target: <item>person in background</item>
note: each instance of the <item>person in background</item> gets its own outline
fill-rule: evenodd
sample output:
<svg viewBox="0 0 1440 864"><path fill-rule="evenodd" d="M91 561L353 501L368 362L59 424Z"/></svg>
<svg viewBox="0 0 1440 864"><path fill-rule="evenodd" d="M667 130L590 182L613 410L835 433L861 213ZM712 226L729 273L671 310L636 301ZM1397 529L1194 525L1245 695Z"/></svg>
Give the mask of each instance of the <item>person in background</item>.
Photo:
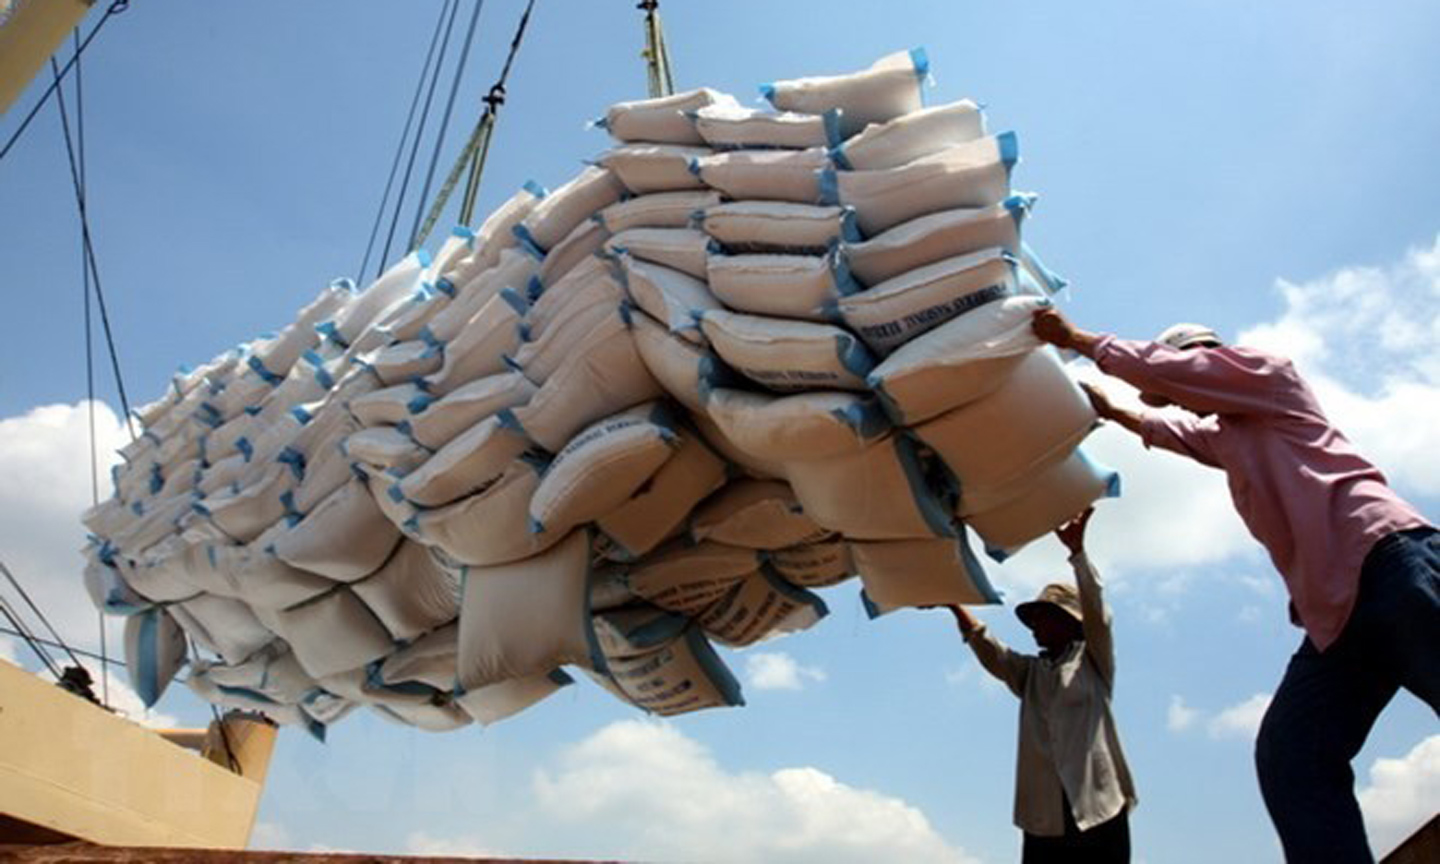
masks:
<svg viewBox="0 0 1440 864"><path fill-rule="evenodd" d="M1079 330L1054 308L1037 311L1032 326L1040 340L1090 357L1102 371L1135 385L1148 407L1178 406L1190 413L1177 416L1121 409L1093 386L1086 389L1098 414L1138 435L1147 447L1161 447L1225 472L1235 507L1253 536L1267 549L1289 592L1291 617L1305 632L1266 713L1258 734L1255 758L1263 798L1289 862L1373 862L1355 795L1351 765L1377 718L1402 686L1440 712L1440 532L1414 507L1394 493L1379 470L1362 456L1330 421L1290 361L1255 349L1225 346L1212 329L1192 324L1175 325L1147 344Z"/></svg>
<svg viewBox="0 0 1440 864"><path fill-rule="evenodd" d="M1016 615L1031 630L1041 650L1038 656L1015 652L990 635L986 627L960 606L950 606L962 636L984 669L1007 685L1020 701L1014 820L1023 833L1022 864L1083 861L1095 864L1123 864L1130 860L1128 812L1137 802L1133 781L1124 757L1111 710L1115 663L1109 611L1103 602L1101 582L1083 550L1084 532L1094 509L1089 509L1056 532L1068 549L1078 588L1059 583L1046 586L1036 600L1016 606Z"/></svg>

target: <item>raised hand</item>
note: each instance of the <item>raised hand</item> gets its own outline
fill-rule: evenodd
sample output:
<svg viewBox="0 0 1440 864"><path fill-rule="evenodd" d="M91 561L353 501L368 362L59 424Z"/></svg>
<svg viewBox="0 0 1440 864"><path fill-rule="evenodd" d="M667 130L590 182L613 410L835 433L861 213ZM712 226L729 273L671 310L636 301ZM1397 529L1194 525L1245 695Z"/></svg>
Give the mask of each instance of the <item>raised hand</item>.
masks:
<svg viewBox="0 0 1440 864"><path fill-rule="evenodd" d="M1055 533L1072 555L1084 553L1084 534L1089 521L1094 512L1093 506L1088 508L1078 516L1069 522L1061 526Z"/></svg>

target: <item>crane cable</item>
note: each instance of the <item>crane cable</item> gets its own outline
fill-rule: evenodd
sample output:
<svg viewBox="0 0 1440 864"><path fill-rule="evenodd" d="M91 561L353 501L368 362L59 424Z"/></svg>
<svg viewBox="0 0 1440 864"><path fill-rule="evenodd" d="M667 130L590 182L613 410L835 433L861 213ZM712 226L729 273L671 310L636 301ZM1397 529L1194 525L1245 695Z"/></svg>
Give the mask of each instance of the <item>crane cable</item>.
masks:
<svg viewBox="0 0 1440 864"><path fill-rule="evenodd" d="M636 7L645 12L644 25L646 46L642 54L647 64L649 94L652 99L674 94L674 83L669 54L658 10L659 4L658 0L640 0Z"/></svg>
<svg viewBox="0 0 1440 864"><path fill-rule="evenodd" d="M382 223L396 175L405 150L405 147L425 83L430 73L430 65L444 25L449 0L441 9L422 70L414 92L401 137L398 143L389 174L377 211L361 266L355 277L361 285L365 284L365 275ZM377 266L377 274L383 267L383 262Z"/></svg>
<svg viewBox="0 0 1440 864"><path fill-rule="evenodd" d="M462 175L469 171L456 223L465 225L471 222L481 180L499 108L504 104L506 97L506 83L521 45L536 1L530 0L520 18L505 62L496 82L482 99L485 108L461 153L452 167L412 244L416 248L423 243L439 220Z"/></svg>
<svg viewBox="0 0 1440 864"><path fill-rule="evenodd" d="M425 213L425 202L428 198L442 147L445 141L447 131L476 31L480 15L484 5L484 0L476 0L460 55L453 76L445 110L440 127L436 136L424 183L416 207L415 215L410 234L411 238L410 249L419 248L424 239L420 235L421 218Z"/></svg>
<svg viewBox="0 0 1440 864"><path fill-rule="evenodd" d="M0 151L0 161L7 155L52 94L56 92L62 79L78 61L82 52L87 49L91 42L111 17L125 11L129 5L129 0L115 0L107 9L105 14L79 46L75 53L58 74L57 78L46 90L28 113Z"/></svg>

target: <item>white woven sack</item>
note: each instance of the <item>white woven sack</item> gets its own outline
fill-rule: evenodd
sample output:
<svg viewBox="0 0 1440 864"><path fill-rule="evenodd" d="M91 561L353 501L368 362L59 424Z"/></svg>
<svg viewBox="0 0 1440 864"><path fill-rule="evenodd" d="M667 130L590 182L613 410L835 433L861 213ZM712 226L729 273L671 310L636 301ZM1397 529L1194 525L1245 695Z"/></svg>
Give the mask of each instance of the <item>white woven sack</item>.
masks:
<svg viewBox="0 0 1440 864"><path fill-rule="evenodd" d="M690 536L697 542L709 541L736 547L759 550L774 550L827 539L833 532L819 525L807 515L790 487L785 482L750 479L742 479L734 482L695 511L690 523Z"/></svg>
<svg viewBox="0 0 1440 864"><path fill-rule="evenodd" d="M352 586L355 593L381 621L395 640L410 640L455 619L459 612L459 585L457 576L435 562L427 546L405 539L380 569Z"/></svg>
<svg viewBox="0 0 1440 864"><path fill-rule="evenodd" d="M442 275L458 288L462 288L479 274L500 262L503 253L515 245L517 241L513 229L521 223L547 194L545 189L532 181L527 181L515 194L489 215L474 233L470 252L451 265Z"/></svg>
<svg viewBox="0 0 1440 864"><path fill-rule="evenodd" d="M964 208L933 213L904 222L862 243L847 243L844 247L845 259L853 275L863 284L871 286L934 262L992 247L1001 247L1015 256L1021 253L1020 228L1034 201L1034 195L1015 194L997 204L979 208Z"/></svg>
<svg viewBox="0 0 1440 864"><path fill-rule="evenodd" d="M875 368L868 377L869 385L878 392L894 423L911 426L982 397L1000 385L1026 352L1042 345L1030 329L1034 312L1048 304L1047 299L1031 296L1016 296L989 303L962 315L900 347Z"/></svg>
<svg viewBox="0 0 1440 864"><path fill-rule="evenodd" d="M695 112L695 129L709 146L718 149L804 149L827 145L827 140L824 118L813 114L790 112L769 112L744 107L736 103L722 103L704 107Z"/></svg>
<svg viewBox="0 0 1440 864"><path fill-rule="evenodd" d="M862 581L866 609L871 619L900 607L921 607L947 605L995 604L1001 602L1000 596L991 586L981 566L963 537L959 538L851 542L851 550Z"/></svg>
<svg viewBox="0 0 1440 864"><path fill-rule="evenodd" d="M343 344L351 345L379 318L393 306L404 301L413 294L420 285L421 275L430 262L430 254L423 249L410 254L387 270L369 286L349 300L334 316L334 333Z"/></svg>
<svg viewBox="0 0 1440 864"><path fill-rule="evenodd" d="M708 390L705 410L735 446L758 459L778 462L823 459L842 453L858 451L888 431L891 426L879 401L873 396L839 392L808 392L782 396L725 388Z"/></svg>
<svg viewBox="0 0 1440 864"><path fill-rule="evenodd" d="M761 562L756 550L708 542L692 545L681 542L671 542L636 564L628 572L627 583L631 592L660 608L685 616L694 616L721 599L744 578L758 569Z"/></svg>
<svg viewBox="0 0 1440 864"><path fill-rule="evenodd" d="M958 481L961 513L989 510L1005 502L1017 480L1064 459L1098 422L1088 399L1066 373L1057 356L1050 349L1028 352L997 389L980 399L914 427L914 434L934 451Z"/></svg>
<svg viewBox="0 0 1440 864"><path fill-rule="evenodd" d="M420 337L430 339L448 346L463 332L469 332L473 317L493 298L507 288L524 300L534 293L534 287L537 283L541 259L528 249L508 249L499 255L496 265L481 272L457 291L456 299L430 321Z"/></svg>
<svg viewBox="0 0 1440 864"><path fill-rule="evenodd" d="M707 185L722 192L733 200L774 200L810 204L821 203L821 172L831 164L824 148L816 147L804 150L741 150L719 153L699 159L693 169Z"/></svg>
<svg viewBox="0 0 1440 864"><path fill-rule="evenodd" d="M843 142L832 142L831 157L839 168L850 170L871 170L897 167L935 153L948 147L985 137L984 119L978 106L968 99L945 105L922 109L867 128Z"/></svg>
<svg viewBox="0 0 1440 864"><path fill-rule="evenodd" d="M778 109L817 115L838 108L841 134L847 137L874 123L880 123L919 110L923 103L921 89L929 74L929 62L923 50L918 48L907 52L898 52L879 59L866 70L844 75L810 77L779 81L762 86L762 94Z"/></svg>
<svg viewBox="0 0 1440 864"><path fill-rule="evenodd" d="M647 403L598 421L582 430L557 455L547 468L529 508L531 530L536 533L551 531L564 534L577 525L591 521L611 512L622 504L655 474L672 455L676 444L673 421L658 403Z"/></svg>
<svg viewBox="0 0 1440 864"><path fill-rule="evenodd" d="M240 663L272 641L276 635L263 625L246 603L232 598L201 594L186 601L169 607L171 613L197 643L217 653L228 663Z"/></svg>
<svg viewBox="0 0 1440 864"><path fill-rule="evenodd" d="M436 399L428 395L412 400L408 420L410 435L426 448L439 449L462 432L501 410L523 404L539 389L519 372L507 371L473 380Z"/></svg>
<svg viewBox="0 0 1440 864"><path fill-rule="evenodd" d="M164 608L153 608L126 618L124 637L126 666L131 687L147 707L155 704L185 661L187 653L184 631Z"/></svg>
<svg viewBox="0 0 1440 864"><path fill-rule="evenodd" d="M891 435L856 453L839 455L826 460L787 463L785 471L806 514L820 526L856 539L897 539L954 535L953 521L946 505L928 483L915 445L902 435Z"/></svg>
<svg viewBox="0 0 1440 864"><path fill-rule="evenodd" d="M628 321L635 348L645 367L666 393L692 411L704 412L703 392L705 378L710 377L718 362L714 355L701 345L668 332L667 328L639 310L628 310Z"/></svg>
<svg viewBox="0 0 1440 864"><path fill-rule="evenodd" d="M612 172L596 166L589 166L573 179L546 196L514 229L522 244L529 242L543 252L551 249L591 215L621 199L626 190Z"/></svg>
<svg viewBox="0 0 1440 864"><path fill-rule="evenodd" d="M470 566L489 566L507 563L539 554L564 539L565 535L558 532L532 533L529 529L529 504L540 484L541 465L525 458L512 462L496 480L482 491L445 507L419 511L413 515L411 525L415 536L427 544L444 551L451 558Z"/></svg>
<svg viewBox="0 0 1440 864"><path fill-rule="evenodd" d="M707 708L744 705L740 686L698 628L689 627L669 643L645 653L610 661L609 679L622 698L634 705L659 716L673 716Z"/></svg>
<svg viewBox="0 0 1440 864"><path fill-rule="evenodd" d="M514 290L507 288L489 300L465 326L455 339L447 344L444 352L445 362L439 370L426 379L428 391L446 395L476 379L500 373L507 368L503 358L518 349L521 343L519 325L529 305Z"/></svg>
<svg viewBox="0 0 1440 864"><path fill-rule="evenodd" d="M726 463L711 450L697 434L677 428L678 443L673 454L654 475L623 503L597 519L597 526L611 542L611 555L632 561L650 552L663 541L681 530L687 517L696 504L725 483Z"/></svg>
<svg viewBox="0 0 1440 864"><path fill-rule="evenodd" d="M734 97L708 88L699 89L648 99L616 103L607 110L605 117L599 124L618 140L672 143L677 144L702 144L703 140L696 130L690 114L711 105L734 103Z"/></svg>
<svg viewBox="0 0 1440 864"><path fill-rule="evenodd" d="M628 339L628 329L618 303L604 303L576 310L571 316L559 321L539 338L521 344L507 365L521 371L532 381L542 385L574 356L585 354L595 346L614 340Z"/></svg>
<svg viewBox="0 0 1440 864"><path fill-rule="evenodd" d="M691 161L708 155L712 152L709 148L645 143L631 143L611 149L596 159L598 164L612 171L631 193L638 195L668 191L679 191L704 188L704 183L690 169Z"/></svg>
<svg viewBox="0 0 1440 864"><path fill-rule="evenodd" d="M839 313L846 325L862 339L872 351L883 356L916 337L976 308L1019 292L1015 273L1016 259L999 246L982 251L939 261L916 269L838 300Z"/></svg>
<svg viewBox="0 0 1440 864"><path fill-rule="evenodd" d="M827 199L855 207L860 228L866 236L872 236L901 223L925 214L965 207L984 207L1000 202L1008 196L1011 169L1018 160L1018 145L1014 133L1007 132L952 147L899 167L879 170L828 172L824 182L834 184L833 191L827 186Z"/></svg>
<svg viewBox="0 0 1440 864"><path fill-rule="evenodd" d="M347 438L344 444L344 453L351 459L382 468L395 468L406 474L429 458L430 451L421 446L405 433L392 425L371 426L354 433Z"/></svg>
<svg viewBox="0 0 1440 864"><path fill-rule="evenodd" d="M818 389L866 390L865 378L874 367L874 360L861 342L842 328L824 324L738 314L724 311L712 311L704 314L701 322L702 330L718 355L747 378L776 391Z"/></svg>
<svg viewBox="0 0 1440 864"><path fill-rule="evenodd" d="M288 643L306 673L317 679L359 668L390 653L394 647L390 634L371 610L346 585L303 604L275 612L274 619L278 634Z"/></svg>
<svg viewBox="0 0 1440 864"><path fill-rule="evenodd" d="M511 462L528 447L526 439L503 421L499 414L481 421L440 448L422 465L399 481L401 492L408 501L424 507L435 507L445 505L483 490L497 479Z"/></svg>
<svg viewBox="0 0 1440 864"><path fill-rule="evenodd" d="M351 413L362 427L397 424L410 418L410 407L417 400L427 400L431 398L420 385L414 382L408 382L378 390L351 400L348 407Z"/></svg>
<svg viewBox="0 0 1440 864"><path fill-rule="evenodd" d="M1028 490L996 508L968 515L965 520L985 542L987 552L997 559L1003 559L1027 543L1049 533L1076 516L1098 499L1119 495L1119 474L1093 462L1079 448L1067 458L1038 472L1030 481Z"/></svg>
<svg viewBox="0 0 1440 864"><path fill-rule="evenodd" d="M628 253L635 258L675 269L701 280L706 278L706 260L711 248L711 241L702 231L689 228L632 228L610 237L605 243L605 251L613 256Z"/></svg>
<svg viewBox="0 0 1440 864"><path fill-rule="evenodd" d="M615 272L612 261L592 254L555 282L546 282L542 292L525 313L521 328L522 335L529 340L542 338L548 329L575 315L579 311L598 306L616 306L624 297L624 290Z"/></svg>
<svg viewBox="0 0 1440 864"><path fill-rule="evenodd" d="M469 690L512 679L545 674L561 665L573 664L603 671L606 663L598 648L589 610L587 587L590 569L590 544L586 531L576 531L552 548L532 558L504 565L470 568L463 582L457 669L458 684Z"/></svg>
<svg viewBox="0 0 1440 864"><path fill-rule="evenodd" d="M764 252L798 254L821 254L841 240L858 241L859 237L852 210L837 206L824 206L777 201L736 201L713 205L702 211L699 222L704 231L732 254Z"/></svg>
<svg viewBox="0 0 1440 864"><path fill-rule="evenodd" d="M400 539L399 533L380 510L365 483L355 478L333 493L292 527L288 527L271 540L270 547L279 559L290 565L341 581L353 581L364 577L381 567L390 556Z"/></svg>
<svg viewBox="0 0 1440 864"><path fill-rule="evenodd" d="M587 219L578 225L558 244L546 254L538 273L538 278L542 286L552 286L566 276L569 272L602 249L604 241L608 235L605 228L592 219Z"/></svg>
<svg viewBox="0 0 1440 864"><path fill-rule="evenodd" d="M548 673L511 679L470 690L462 690L455 695L455 704L474 720L485 727L517 714L573 683L573 678L558 667Z"/></svg>
<svg viewBox="0 0 1440 864"><path fill-rule="evenodd" d="M842 298L861 289L852 281L839 255L766 254L717 255L711 254L708 266L711 291L730 309L753 314L820 322L835 322L838 316L837 307Z"/></svg>
<svg viewBox="0 0 1440 864"><path fill-rule="evenodd" d="M588 341L568 354L558 368L527 403L500 413L507 423L546 450L557 452L584 426L598 419L663 395L662 389L640 360L633 340L625 330L613 335L607 328L603 340Z"/></svg>
<svg viewBox="0 0 1440 864"><path fill-rule="evenodd" d="M747 576L722 599L697 616L696 621L710 637L721 644L733 647L743 647L765 640L808 629L828 614L827 606L821 598L808 590L788 583L767 566Z"/></svg>
<svg viewBox="0 0 1440 864"><path fill-rule="evenodd" d="M639 196L618 202L600 211L593 218L613 235L634 228L683 228L690 227L695 214L721 202L721 194L713 190L698 190L663 192Z"/></svg>
<svg viewBox="0 0 1440 864"><path fill-rule="evenodd" d="M721 305L703 281L678 270L638 259L627 253L621 253L620 258L625 290L633 304L664 325L669 332L696 343L705 342L698 321L699 315L707 311L722 309Z"/></svg>
<svg viewBox="0 0 1440 864"><path fill-rule="evenodd" d="M808 588L829 587L853 577L856 573L848 542L840 538L828 540L770 551L766 555L766 560L776 573L790 583Z"/></svg>

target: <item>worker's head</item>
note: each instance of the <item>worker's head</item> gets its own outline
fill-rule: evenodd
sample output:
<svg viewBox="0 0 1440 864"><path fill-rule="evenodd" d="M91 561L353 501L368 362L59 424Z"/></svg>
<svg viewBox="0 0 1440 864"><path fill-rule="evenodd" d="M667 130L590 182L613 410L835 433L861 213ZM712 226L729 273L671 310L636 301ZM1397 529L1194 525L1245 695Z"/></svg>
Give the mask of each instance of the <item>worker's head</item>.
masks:
<svg viewBox="0 0 1440 864"><path fill-rule="evenodd" d="M1070 643L1083 638L1081 609L1077 592L1071 585L1054 583L1044 587L1034 600L1016 606L1016 615L1031 631L1038 645L1044 650L1053 654L1061 653Z"/></svg>
<svg viewBox="0 0 1440 864"><path fill-rule="evenodd" d="M1215 330L1204 325L1192 323L1178 323L1167 328L1154 339L1155 343L1179 350L1187 350L1219 347L1223 344ZM1173 404L1171 400L1157 394L1142 392L1139 399L1146 405L1158 408Z"/></svg>

